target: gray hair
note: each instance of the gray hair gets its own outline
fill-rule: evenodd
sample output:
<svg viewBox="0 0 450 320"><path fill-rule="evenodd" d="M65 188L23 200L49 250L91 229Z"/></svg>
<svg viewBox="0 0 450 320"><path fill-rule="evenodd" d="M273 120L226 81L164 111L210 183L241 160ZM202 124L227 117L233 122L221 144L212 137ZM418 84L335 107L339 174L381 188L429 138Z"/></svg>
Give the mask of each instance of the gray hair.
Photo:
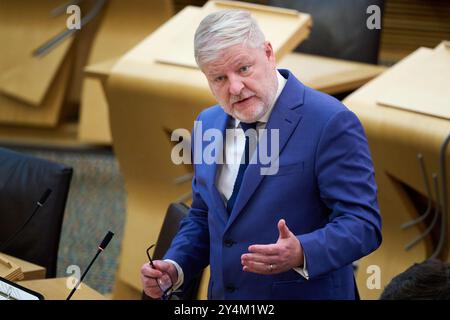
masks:
<svg viewBox="0 0 450 320"><path fill-rule="evenodd" d="M255 20L248 11L240 10L221 10L207 15L201 22L195 33L194 42L194 52L196 61L198 65L210 62L218 58L220 51L227 48L235 45L242 44L252 48L257 48L264 45L265 37Z"/></svg>

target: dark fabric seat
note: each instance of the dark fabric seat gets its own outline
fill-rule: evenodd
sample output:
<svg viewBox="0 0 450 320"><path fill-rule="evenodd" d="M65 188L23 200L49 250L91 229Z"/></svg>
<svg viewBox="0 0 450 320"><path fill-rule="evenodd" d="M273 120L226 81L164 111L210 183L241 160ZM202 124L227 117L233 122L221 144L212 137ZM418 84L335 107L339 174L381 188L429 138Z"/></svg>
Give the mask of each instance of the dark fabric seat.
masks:
<svg viewBox="0 0 450 320"><path fill-rule="evenodd" d="M52 191L47 200L37 213L11 243L4 249L4 253L46 267L46 277L55 277L59 243L65 207L73 171L70 167L9 150L0 147L0 247L15 233L32 214L39 200L48 188Z"/></svg>
<svg viewBox="0 0 450 320"><path fill-rule="evenodd" d="M169 248L172 241L178 231L181 220L187 216L189 209L189 207L183 203L171 203L169 206L158 237L153 257L154 260L162 259ZM188 300L192 300L196 299L202 275L200 272L190 283L182 285L182 290L178 291L173 295L173 299ZM151 299L143 293L143 299Z"/></svg>
<svg viewBox="0 0 450 320"><path fill-rule="evenodd" d="M308 13L312 16L313 24L309 38L302 43L295 51L300 52L368 63L376 64L378 61L378 55L380 43L381 30L376 29L372 30L368 29L366 24L367 20L371 14L366 14L367 8L371 5L377 5L380 9L382 14L384 6L384 1L380 0L331 0L327 1L307 0L268 0L269 5L293 9L303 12Z"/></svg>

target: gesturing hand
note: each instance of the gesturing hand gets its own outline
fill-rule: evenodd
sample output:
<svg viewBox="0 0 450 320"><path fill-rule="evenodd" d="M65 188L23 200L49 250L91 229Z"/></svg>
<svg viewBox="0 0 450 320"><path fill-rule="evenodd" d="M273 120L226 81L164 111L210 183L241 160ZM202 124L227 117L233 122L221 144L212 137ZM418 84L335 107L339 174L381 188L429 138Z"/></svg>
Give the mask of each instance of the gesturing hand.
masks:
<svg viewBox="0 0 450 320"><path fill-rule="evenodd" d="M302 266L304 261L303 249L298 239L288 228L284 219L278 221L279 237L276 243L265 245L252 245L248 248L249 252L241 256L241 262L243 266L243 271L248 272L252 272L266 275L279 273L287 271L293 268Z"/></svg>

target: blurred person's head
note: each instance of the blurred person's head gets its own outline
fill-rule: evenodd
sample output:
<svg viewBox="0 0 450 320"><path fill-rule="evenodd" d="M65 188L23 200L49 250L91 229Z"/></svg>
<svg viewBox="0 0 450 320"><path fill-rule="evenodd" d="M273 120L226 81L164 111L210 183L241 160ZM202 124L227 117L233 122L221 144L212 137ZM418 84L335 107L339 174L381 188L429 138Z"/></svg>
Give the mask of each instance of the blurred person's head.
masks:
<svg viewBox="0 0 450 320"><path fill-rule="evenodd" d="M380 297L381 300L450 300L450 264L437 260L431 259L433 260L427 260L421 263L417 263L410 267L406 270L392 279L390 283L385 288Z"/></svg>
<svg viewBox="0 0 450 320"><path fill-rule="evenodd" d="M195 58L198 65L207 78L212 93L225 112L245 123L254 122L261 118L269 109L276 95L278 84L277 79L275 58L272 46L265 38L256 21L251 16L249 12L241 10L223 10L210 14L202 20L195 34L194 44Z"/></svg>

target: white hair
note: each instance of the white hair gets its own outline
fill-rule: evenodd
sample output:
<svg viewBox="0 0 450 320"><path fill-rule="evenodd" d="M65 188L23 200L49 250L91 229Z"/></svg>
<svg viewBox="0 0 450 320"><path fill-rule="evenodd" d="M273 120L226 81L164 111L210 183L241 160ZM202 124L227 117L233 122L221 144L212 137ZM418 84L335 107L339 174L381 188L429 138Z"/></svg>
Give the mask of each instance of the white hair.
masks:
<svg viewBox="0 0 450 320"><path fill-rule="evenodd" d="M228 48L235 45L241 44L251 48L255 48L262 47L265 41L265 37L255 20L248 11L240 10L221 10L207 15L201 22L195 33L194 42L194 52L196 61L199 66L217 59L221 50Z"/></svg>

